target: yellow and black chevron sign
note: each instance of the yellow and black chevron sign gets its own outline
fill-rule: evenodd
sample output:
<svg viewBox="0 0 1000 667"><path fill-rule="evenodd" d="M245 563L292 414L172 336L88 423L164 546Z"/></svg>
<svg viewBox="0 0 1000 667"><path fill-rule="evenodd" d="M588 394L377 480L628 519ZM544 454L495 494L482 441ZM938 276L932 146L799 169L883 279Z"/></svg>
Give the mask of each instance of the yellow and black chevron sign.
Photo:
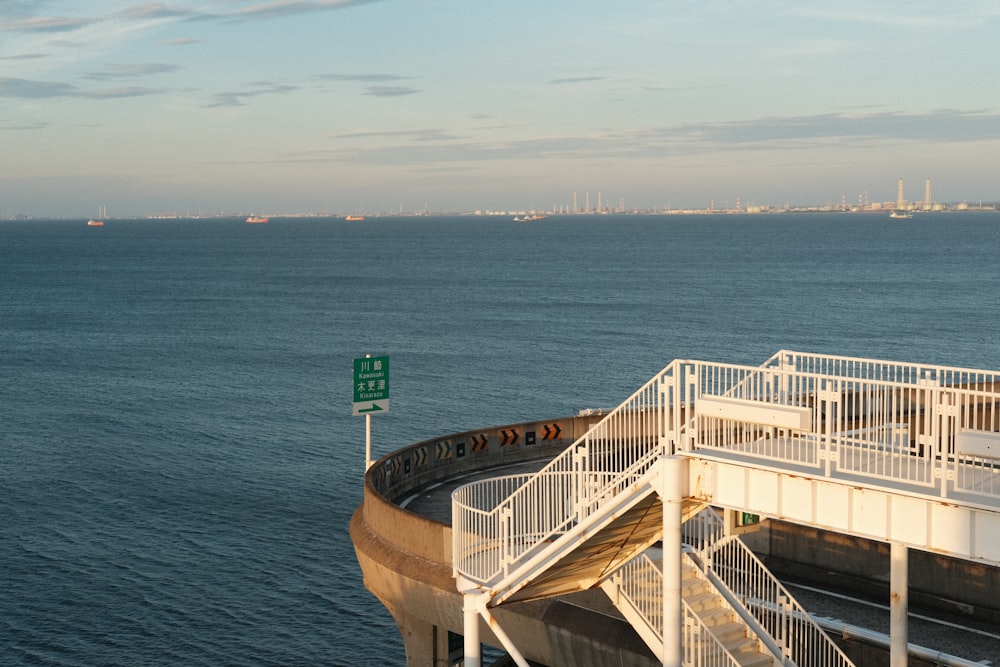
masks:
<svg viewBox="0 0 1000 667"><path fill-rule="evenodd" d="M436 443L436 460L441 460L450 459L452 456L452 440L446 440L444 441L440 441Z"/></svg>
<svg viewBox="0 0 1000 667"><path fill-rule="evenodd" d="M488 450L488 439L486 434L479 434L470 436L470 449L474 452L483 452Z"/></svg>
<svg viewBox="0 0 1000 667"><path fill-rule="evenodd" d="M417 448L413 450L413 462L416 467L424 466L427 462L427 446L423 446Z"/></svg>
<svg viewBox="0 0 1000 667"><path fill-rule="evenodd" d="M561 424L557 423L547 424L543 425L542 440L555 440L560 438L561 434Z"/></svg>
<svg viewBox="0 0 1000 667"><path fill-rule="evenodd" d="M519 432L515 429L502 429L500 432L501 442L501 446L508 446L517 445L519 441Z"/></svg>

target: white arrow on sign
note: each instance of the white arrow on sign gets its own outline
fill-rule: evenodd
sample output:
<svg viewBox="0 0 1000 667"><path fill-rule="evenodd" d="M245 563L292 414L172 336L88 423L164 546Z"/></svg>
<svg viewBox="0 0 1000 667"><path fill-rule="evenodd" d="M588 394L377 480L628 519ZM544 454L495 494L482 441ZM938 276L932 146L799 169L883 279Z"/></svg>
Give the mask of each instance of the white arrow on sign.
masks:
<svg viewBox="0 0 1000 667"><path fill-rule="evenodd" d="M382 400L368 401L353 403L353 415L355 416L367 414L374 414L389 411L390 401L386 399Z"/></svg>

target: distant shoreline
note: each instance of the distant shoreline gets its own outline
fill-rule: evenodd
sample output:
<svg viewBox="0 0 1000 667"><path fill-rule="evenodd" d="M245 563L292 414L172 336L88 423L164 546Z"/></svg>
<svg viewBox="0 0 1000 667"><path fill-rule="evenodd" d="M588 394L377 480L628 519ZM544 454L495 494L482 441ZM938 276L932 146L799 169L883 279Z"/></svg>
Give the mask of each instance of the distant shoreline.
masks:
<svg viewBox="0 0 1000 667"><path fill-rule="evenodd" d="M770 208L759 210L733 209L690 209L570 212L530 210L526 211L485 211L413 213L400 212L372 213L365 214L369 218L443 218L447 217L500 218L527 215L532 213L561 218L588 217L638 217L687 215L724 216L776 216L793 214L883 216L888 217L893 209L880 209L798 208ZM246 216L239 213L229 214L199 215L155 215L104 217L104 221L123 220L137 221L202 220L233 220L244 221ZM912 209L906 211L916 217L928 215L966 213L1000 213L1000 204L985 204L972 207L961 205L930 210ZM76 216L62 217L21 215L0 218L1 222L87 221L90 216ZM272 213L267 216L271 219L345 218L345 214L333 213Z"/></svg>

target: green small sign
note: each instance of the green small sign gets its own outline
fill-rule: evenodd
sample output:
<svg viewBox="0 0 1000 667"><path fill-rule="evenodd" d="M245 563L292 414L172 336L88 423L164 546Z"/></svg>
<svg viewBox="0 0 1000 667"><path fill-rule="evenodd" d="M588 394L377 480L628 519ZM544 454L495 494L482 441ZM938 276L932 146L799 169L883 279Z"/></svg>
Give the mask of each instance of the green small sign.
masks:
<svg viewBox="0 0 1000 667"><path fill-rule="evenodd" d="M354 359L354 380L353 411L354 415L388 412L389 408L389 356L384 356L358 358Z"/></svg>

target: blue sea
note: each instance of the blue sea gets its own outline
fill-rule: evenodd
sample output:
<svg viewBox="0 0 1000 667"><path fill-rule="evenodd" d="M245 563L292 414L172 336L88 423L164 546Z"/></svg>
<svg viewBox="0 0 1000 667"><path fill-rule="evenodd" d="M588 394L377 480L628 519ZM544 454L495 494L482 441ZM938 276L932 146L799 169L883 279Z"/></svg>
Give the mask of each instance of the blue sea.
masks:
<svg viewBox="0 0 1000 667"><path fill-rule="evenodd" d="M558 416L618 404L675 357L757 364L782 348L1000 370L1000 213L923 214L901 222L882 215L825 214L658 216L553 216L526 225L507 218L459 217L371 218L361 223L330 218L274 219L264 226L239 220L109 220L103 228L88 228L83 221L0 222L0 665L402 665L403 646L389 613L365 590L348 534L348 520L362 498L365 420L351 416L353 358L371 354L391 357L391 412L373 419L373 452L376 457L413 442L466 429Z"/></svg>

